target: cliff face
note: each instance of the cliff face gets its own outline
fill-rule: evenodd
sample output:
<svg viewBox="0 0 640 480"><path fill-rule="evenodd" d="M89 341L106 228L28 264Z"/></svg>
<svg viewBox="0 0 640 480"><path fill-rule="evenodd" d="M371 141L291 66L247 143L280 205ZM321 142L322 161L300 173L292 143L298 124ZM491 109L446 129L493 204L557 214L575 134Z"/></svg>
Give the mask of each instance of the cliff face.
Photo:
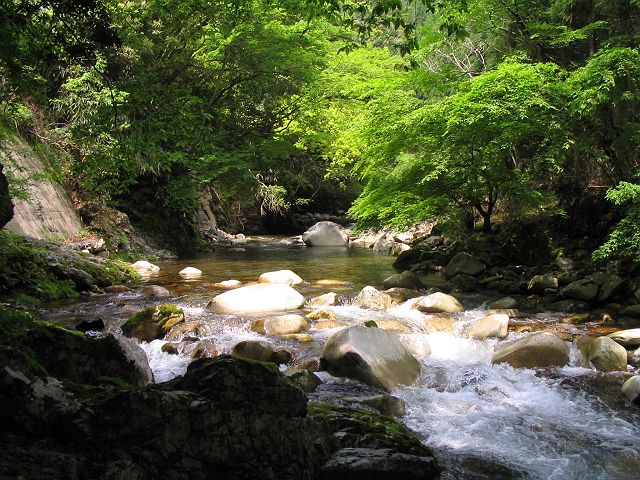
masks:
<svg viewBox="0 0 640 480"><path fill-rule="evenodd" d="M3 140L2 159L7 171L11 173L11 177L22 184L27 194L27 200L19 199L14 199L13 218L6 224L5 228L15 233L39 239L45 239L53 237L66 237L77 234L83 227L79 217L62 185L53 180L46 167L46 159L23 140L16 136L11 136ZM4 203L0 197L0 206Z"/></svg>

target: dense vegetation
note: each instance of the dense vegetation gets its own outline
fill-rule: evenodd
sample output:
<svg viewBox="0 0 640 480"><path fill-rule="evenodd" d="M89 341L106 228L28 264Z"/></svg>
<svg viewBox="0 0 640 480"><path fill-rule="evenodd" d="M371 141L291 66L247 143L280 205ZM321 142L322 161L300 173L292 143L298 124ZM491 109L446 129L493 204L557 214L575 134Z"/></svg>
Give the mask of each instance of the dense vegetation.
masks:
<svg viewBox="0 0 640 480"><path fill-rule="evenodd" d="M221 0L146 1L11 0L0 5L0 20L4 38L0 47L0 114L3 123L67 153L69 176L78 188L108 202L124 204L132 192L146 186L175 217L187 220L197 207L200 190L211 187L222 197L240 199L272 211L300 207L337 185L358 187L361 192L350 211L362 225L407 226L423 220L446 220L452 227L475 224L489 233L497 220L564 216L570 225L586 224L584 205L597 205L600 219L616 206L621 221L595 256L640 259L638 184L640 53L638 49L640 3L636 0L521 0L356 1ZM606 193L610 203L588 203Z"/></svg>

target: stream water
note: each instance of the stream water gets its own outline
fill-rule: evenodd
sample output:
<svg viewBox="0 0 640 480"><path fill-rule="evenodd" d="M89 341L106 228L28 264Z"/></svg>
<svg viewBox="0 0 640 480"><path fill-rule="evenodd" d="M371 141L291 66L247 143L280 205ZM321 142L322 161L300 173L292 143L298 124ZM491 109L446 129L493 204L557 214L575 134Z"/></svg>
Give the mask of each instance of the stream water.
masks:
<svg viewBox="0 0 640 480"><path fill-rule="evenodd" d="M253 317L213 314L204 307L219 291L212 288L213 283L233 278L245 282L255 281L262 272L291 268L306 281L295 288L308 298L332 291L341 295L341 305L329 308L341 322L350 325L361 324L367 320L397 319L411 327L412 333L404 333L417 341L427 336L432 354L419 358L423 373L416 385L398 388L392 392L407 403L406 424L421 435L443 461L446 468L443 478L626 479L640 479L640 409L624 402L619 391L622 381L619 374L602 374L579 366L579 354L573 347L570 366L553 370L515 369L505 365L491 365L490 359L498 340L472 340L461 335L465 325L484 316L487 297L469 296L462 298L466 308L448 333L426 331L420 312L397 308L381 313L350 306L351 299L365 284L381 288L383 279L393 273L391 258L360 249L287 247L278 244L275 239L263 238L243 246L244 251L222 249L204 257L160 262L161 271L144 282L168 287L173 296L161 301L175 303L184 309L187 320L200 320L209 327L207 334L221 352L229 352L235 343L245 339L266 339L292 351L294 363L308 356L319 355L325 340L336 330L310 330L311 342L266 338L248 329ZM76 323L80 320L102 318L110 331L115 331L135 309L160 302L134 291L126 294L96 296L79 303L63 306L48 312L49 319L63 323ZM161 351L164 340L141 344L148 356L157 382L163 382L183 373L191 360L188 354L170 355ZM321 373L324 384L310 397L315 400L329 400L339 392L368 390L356 383ZM532 314L528 321L575 333L588 328L559 324L559 314ZM177 273L186 266L195 266L204 272L197 279L183 279ZM511 332L509 338L524 335Z"/></svg>

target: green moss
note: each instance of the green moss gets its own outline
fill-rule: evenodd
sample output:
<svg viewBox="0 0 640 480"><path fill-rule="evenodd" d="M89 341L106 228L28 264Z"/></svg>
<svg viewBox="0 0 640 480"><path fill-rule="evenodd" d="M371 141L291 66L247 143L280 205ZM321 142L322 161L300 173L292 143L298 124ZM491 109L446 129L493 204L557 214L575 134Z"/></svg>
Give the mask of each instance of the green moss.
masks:
<svg viewBox="0 0 640 480"><path fill-rule="evenodd" d="M240 361L250 365L254 365L259 366L268 370L273 373L279 373L279 370L276 364L272 362L263 361L252 359L245 357L234 355L222 355L213 359L215 360L219 359L222 360L226 357L227 358L231 358L236 361Z"/></svg>
<svg viewBox="0 0 640 480"><path fill-rule="evenodd" d="M135 389L135 387L123 379L118 377L104 376L98 376L96 380L100 384L104 384L108 386L114 386L119 388L117 389L131 391Z"/></svg>
<svg viewBox="0 0 640 480"><path fill-rule="evenodd" d="M94 282L100 286L105 286L122 284L134 281L136 282L140 280L139 274L126 263L118 260L112 260L106 259L103 265L88 261L80 261L75 267L83 270L92 275Z"/></svg>
<svg viewBox="0 0 640 480"><path fill-rule="evenodd" d="M338 431L342 430L358 434L362 436L366 435L370 442L380 446L392 446L400 451L411 453L423 452L427 448L420 441L419 437L408 429L405 425L391 418L363 409L338 407L333 405L313 403L309 403L307 407L308 415L322 421L331 426L331 430Z"/></svg>
<svg viewBox="0 0 640 480"><path fill-rule="evenodd" d="M130 317L122 327L123 333L128 334L143 322L158 321L162 319L167 319L173 316L184 315L183 310L174 304L162 304L156 306L148 307Z"/></svg>
<svg viewBox="0 0 640 480"><path fill-rule="evenodd" d="M364 326L370 328L378 328L378 327L377 323L373 320L369 320L364 322Z"/></svg>
<svg viewBox="0 0 640 480"><path fill-rule="evenodd" d="M79 298L79 294L75 289L73 282L69 280L65 281L47 280L48 281L41 282L36 285L35 290L37 297L45 301L72 300Z"/></svg>

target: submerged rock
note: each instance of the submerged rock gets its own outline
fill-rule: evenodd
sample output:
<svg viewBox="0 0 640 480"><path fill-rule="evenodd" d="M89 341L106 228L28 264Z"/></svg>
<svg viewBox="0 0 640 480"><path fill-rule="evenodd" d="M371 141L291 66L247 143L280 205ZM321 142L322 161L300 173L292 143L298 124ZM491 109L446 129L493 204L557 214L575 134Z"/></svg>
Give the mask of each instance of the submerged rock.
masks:
<svg viewBox="0 0 640 480"><path fill-rule="evenodd" d="M559 366L566 365L569 361L569 348L566 343L553 333L547 332L542 332L530 335L512 342L506 345L501 345L492 357L492 364L503 363L507 363L516 368L529 368Z"/></svg>
<svg viewBox="0 0 640 480"><path fill-rule="evenodd" d="M289 285L295 285L303 283L302 278L290 270L281 270L277 271L268 272L264 273L259 276L258 281L260 283L282 284Z"/></svg>
<svg viewBox="0 0 640 480"><path fill-rule="evenodd" d="M348 234L342 226L336 223L328 221L321 221L312 226L302 234L302 239L307 246L348 246L349 242Z"/></svg>
<svg viewBox="0 0 640 480"><path fill-rule="evenodd" d="M304 304L305 298L290 286L281 284L257 284L238 288L221 294L215 297L206 307L215 313L257 313L264 312L294 310L299 308Z"/></svg>
<svg viewBox="0 0 640 480"><path fill-rule="evenodd" d="M160 298L167 297L171 296L171 293L165 288L161 286L155 285L150 285L143 288L141 294L151 297L156 297Z"/></svg>
<svg viewBox="0 0 640 480"><path fill-rule="evenodd" d="M303 316L294 314L284 315L263 319L263 327L265 335L280 336L299 333L308 330L309 326L308 322Z"/></svg>
<svg viewBox="0 0 640 480"><path fill-rule="evenodd" d="M376 328L352 327L338 331L327 340L323 350L323 356L326 362L329 373L336 376L342 376L358 380L370 385L377 386L390 390L400 384L410 385L415 382L420 373L420 365L413 355L402 345L397 334Z"/></svg>

